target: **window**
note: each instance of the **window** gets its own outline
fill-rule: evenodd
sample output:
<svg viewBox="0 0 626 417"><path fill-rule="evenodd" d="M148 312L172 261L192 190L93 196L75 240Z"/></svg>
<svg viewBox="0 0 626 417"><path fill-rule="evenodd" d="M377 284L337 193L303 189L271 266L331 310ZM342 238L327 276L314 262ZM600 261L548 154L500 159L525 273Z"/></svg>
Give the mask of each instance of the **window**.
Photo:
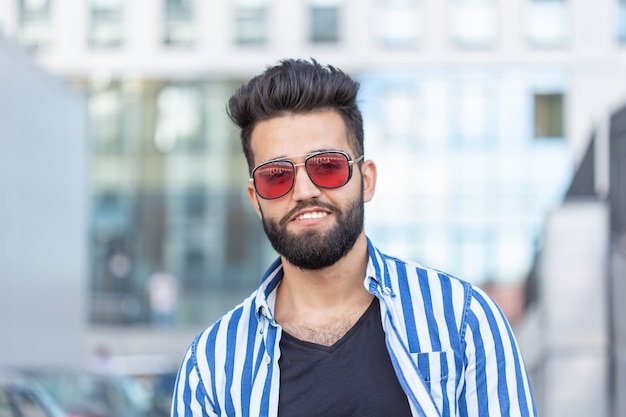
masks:
<svg viewBox="0 0 626 417"><path fill-rule="evenodd" d="M19 0L19 30L20 42L28 48L35 49L39 49L49 45L51 38L51 7L50 0Z"/></svg>
<svg viewBox="0 0 626 417"><path fill-rule="evenodd" d="M94 147L96 152L109 153L121 152L122 134L122 92L118 83L113 83L109 82L101 88L94 88L89 98L89 113L91 117L92 134L94 138Z"/></svg>
<svg viewBox="0 0 626 417"><path fill-rule="evenodd" d="M336 1L324 0L315 0L310 3L310 43L338 43L340 38L339 33L339 18L340 11L339 6Z"/></svg>
<svg viewBox="0 0 626 417"><path fill-rule="evenodd" d="M534 134L535 138L563 138L564 134L564 98L562 93L539 93L534 95Z"/></svg>
<svg viewBox="0 0 626 417"><path fill-rule="evenodd" d="M164 44L175 46L188 46L194 43L195 36L193 24L193 8L191 0L165 0Z"/></svg>
<svg viewBox="0 0 626 417"><path fill-rule="evenodd" d="M156 148L161 152L166 153L178 147L190 151L202 150L204 143L200 131L202 119L201 106L201 93L195 86L168 86L159 92L157 100L157 114L154 141Z"/></svg>
<svg viewBox="0 0 626 417"><path fill-rule="evenodd" d="M497 13L495 0L454 0L451 5L450 26L451 36L454 43L458 46L466 48L488 48L495 44L497 37Z"/></svg>
<svg viewBox="0 0 626 417"><path fill-rule="evenodd" d="M471 147L479 147L483 146L489 138L488 131L490 122L489 113L489 97L486 83L480 80L476 80L468 79L461 82L459 86L455 88L457 96L456 96L459 113L458 118L456 136L461 139L464 146Z"/></svg>
<svg viewBox="0 0 626 417"><path fill-rule="evenodd" d="M376 28L378 38L383 45L390 47L410 47L416 45L421 39L423 35L423 17L421 7L420 0L378 0L378 10L376 14Z"/></svg>
<svg viewBox="0 0 626 417"><path fill-rule="evenodd" d="M439 78L425 78L420 94L420 108L417 112L418 121L415 127L417 135L424 144L429 147L436 147L445 146L451 134L451 124L448 122L451 114L451 102L453 97L450 92L451 86L447 80Z"/></svg>
<svg viewBox="0 0 626 417"><path fill-rule="evenodd" d="M626 0L616 0L616 16L615 20L616 28L616 35L618 42L623 43L621 44L626 44Z"/></svg>
<svg viewBox="0 0 626 417"><path fill-rule="evenodd" d="M565 46L569 40L570 25L569 24L569 9L565 0L531 0L528 4L525 25L526 34L528 41L532 46L549 48Z"/></svg>
<svg viewBox="0 0 626 417"><path fill-rule="evenodd" d="M236 5L235 16L236 43L243 45L247 44L252 45L257 45L264 44L267 39L267 11L266 0L239 0Z"/></svg>
<svg viewBox="0 0 626 417"><path fill-rule="evenodd" d="M89 44L94 47L116 47L121 45L123 38L123 4L121 0L90 0L90 17L91 19L89 33Z"/></svg>
<svg viewBox="0 0 626 417"><path fill-rule="evenodd" d="M415 110L414 97L410 90L411 86L407 84L406 89L390 89L382 96L382 112L385 123L385 131L390 135L390 144L396 145L407 146L411 143L412 135L415 130L414 125Z"/></svg>

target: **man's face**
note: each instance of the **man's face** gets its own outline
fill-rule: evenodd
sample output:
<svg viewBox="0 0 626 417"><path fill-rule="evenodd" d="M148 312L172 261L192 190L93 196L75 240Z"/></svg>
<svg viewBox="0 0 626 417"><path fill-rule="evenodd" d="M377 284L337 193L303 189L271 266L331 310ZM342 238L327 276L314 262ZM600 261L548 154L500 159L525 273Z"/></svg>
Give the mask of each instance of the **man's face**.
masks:
<svg viewBox="0 0 626 417"><path fill-rule="evenodd" d="M286 195L270 201L259 197L251 183L248 188L249 196L261 217L265 231L272 245L288 262L302 269L315 270L330 266L347 254L363 231L364 202L369 200L373 194L370 171L374 170L372 162L366 161L361 168L358 163L352 166L352 176L344 186L332 189L320 188L312 182L303 165L297 166L293 187ZM251 143L256 165L279 158L285 158L296 164L302 164L312 152L334 150L347 152L353 160L360 156L354 154L349 144L344 123L337 113L328 111L305 114L283 116L258 123L252 133ZM361 171L362 167L368 173L364 176Z"/></svg>

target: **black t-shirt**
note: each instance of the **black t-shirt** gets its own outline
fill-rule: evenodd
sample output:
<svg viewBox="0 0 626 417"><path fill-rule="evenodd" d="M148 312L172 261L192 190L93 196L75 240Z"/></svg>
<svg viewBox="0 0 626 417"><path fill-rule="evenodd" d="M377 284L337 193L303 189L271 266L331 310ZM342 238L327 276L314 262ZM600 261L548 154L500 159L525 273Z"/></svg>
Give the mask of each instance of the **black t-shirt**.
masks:
<svg viewBox="0 0 626 417"><path fill-rule="evenodd" d="M284 332L280 342L281 356L279 363L281 375L278 413L280 417L312 417L316 416L333 417L347 416L370 417L398 417L411 416L408 400L398 381L387 351L381 322L379 301L376 297L371 305L359 320L341 339L331 346L325 346L300 340Z"/></svg>

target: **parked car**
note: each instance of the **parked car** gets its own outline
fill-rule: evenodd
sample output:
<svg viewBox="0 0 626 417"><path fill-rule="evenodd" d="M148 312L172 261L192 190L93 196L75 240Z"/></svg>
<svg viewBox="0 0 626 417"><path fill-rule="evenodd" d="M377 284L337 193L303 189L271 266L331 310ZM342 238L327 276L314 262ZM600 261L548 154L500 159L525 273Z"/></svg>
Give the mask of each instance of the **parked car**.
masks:
<svg viewBox="0 0 626 417"><path fill-rule="evenodd" d="M151 417L151 397L149 389L139 381L131 376L116 374L103 374L87 371L53 370L29 370L24 372L30 379L43 387L61 406L71 417Z"/></svg>
<svg viewBox="0 0 626 417"><path fill-rule="evenodd" d="M39 386L31 381L25 379L20 375L12 371L0 371L0 417L68 417L57 402L44 390Z"/></svg>

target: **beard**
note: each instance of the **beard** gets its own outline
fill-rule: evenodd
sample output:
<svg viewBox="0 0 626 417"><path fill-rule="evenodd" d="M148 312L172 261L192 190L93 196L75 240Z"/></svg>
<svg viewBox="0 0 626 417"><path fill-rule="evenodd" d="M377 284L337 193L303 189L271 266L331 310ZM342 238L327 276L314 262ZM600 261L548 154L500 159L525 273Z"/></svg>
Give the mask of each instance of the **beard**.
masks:
<svg viewBox="0 0 626 417"><path fill-rule="evenodd" d="M359 197L351 202L346 206L345 211L336 206L319 202L305 202L301 203L279 221L266 218L261 210L263 227L272 247L290 263L303 270L318 270L332 265L345 256L353 247L363 228L364 222L364 203L363 196L361 192ZM295 234L287 231L287 226L294 213L307 207L318 207L327 209L336 215L337 225L330 230L321 232L315 231L310 231L299 234Z"/></svg>

